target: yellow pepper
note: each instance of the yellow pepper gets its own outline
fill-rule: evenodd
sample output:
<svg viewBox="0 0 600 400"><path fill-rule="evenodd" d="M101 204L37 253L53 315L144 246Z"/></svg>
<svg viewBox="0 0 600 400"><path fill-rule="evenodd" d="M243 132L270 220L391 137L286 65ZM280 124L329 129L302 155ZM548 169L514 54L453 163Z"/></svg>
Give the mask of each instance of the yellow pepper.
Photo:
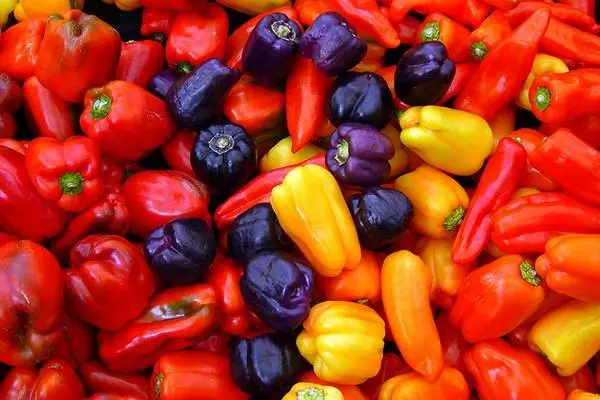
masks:
<svg viewBox="0 0 600 400"><path fill-rule="evenodd" d="M84 5L84 0L19 0L14 9L15 18L19 21L31 18L46 18L53 14L60 13L73 9L82 9Z"/></svg>
<svg viewBox="0 0 600 400"><path fill-rule="evenodd" d="M439 106L426 106L424 107L413 107L403 113L399 120L402 129L401 136L402 143L429 164L444 171L455 175L466 176L474 174L481 169L485 160L491 153L493 146L493 135L489 124L482 118L474 114Z"/></svg>
<svg viewBox="0 0 600 400"><path fill-rule="evenodd" d="M567 400L600 400L600 394L593 394L595 393L586 392L580 389L576 389L571 392L567 398Z"/></svg>
<svg viewBox="0 0 600 400"><path fill-rule="evenodd" d="M516 116L516 110L514 105L509 105L499 112L495 118L491 121L490 126L492 130L494 141L493 151L495 151L501 139L511 134L515 130Z"/></svg>
<svg viewBox="0 0 600 400"><path fill-rule="evenodd" d="M283 183L273 189L271 197L271 204L283 229L290 237L319 274L328 277L336 277L345 268L351 269L357 266L361 258L361 249L355 226L340 187L331 173L324 168L314 165L308 165L293 169L285 178Z"/></svg>
<svg viewBox="0 0 600 400"><path fill-rule="evenodd" d="M291 6L291 0L217 0L217 4L218 3L224 6L243 13L251 15L257 15L265 12L271 9L282 6Z"/></svg>
<svg viewBox="0 0 600 400"><path fill-rule="evenodd" d="M139 0L102 0L104 3L109 4L114 4L120 9L124 11L132 11L140 7L141 5L141 1Z"/></svg>
<svg viewBox="0 0 600 400"><path fill-rule="evenodd" d="M588 303L580 301L571 301L546 314L535 323L530 332L528 338L531 347L540 351L556 366L559 374L563 376L568 376L573 374L587 363L600 349L600 304Z"/></svg>
<svg viewBox="0 0 600 400"><path fill-rule="evenodd" d="M469 388L463 375L457 370L449 367L445 367L440 376L436 381L430 382L418 373L410 373L394 377L386 381L382 386L379 393L378 400L465 400L469 399Z"/></svg>
<svg viewBox="0 0 600 400"><path fill-rule="evenodd" d="M358 303L339 301L328 301L320 303L311 309L308 318L304 321L302 333L297 337L296 343L301 355L312 364L315 374L320 378L329 382L350 385L361 384L369 378L376 376L382 363L385 331L385 322L372 308Z"/></svg>
<svg viewBox="0 0 600 400"><path fill-rule="evenodd" d="M531 104L529 100L529 90L535 78L550 72L557 73L564 73L569 72L568 66L559 58L545 54L537 54L534 61L531 72L529 74L521 91L519 96L516 101L517 105L524 109L531 110Z"/></svg>
<svg viewBox="0 0 600 400"><path fill-rule="evenodd" d="M259 166L261 172L266 172L275 169L297 164L310 158L324 151L320 148L311 144L305 145L302 149L295 153L292 152L292 140L289 136L282 139L276 144L261 158Z"/></svg>
<svg viewBox="0 0 600 400"><path fill-rule="evenodd" d="M448 175L428 165L422 165L412 172L401 176L394 183L396 189L404 193L412 202L415 212L413 223L416 230L431 238L444 238L451 237L461 223L469 203L468 195L462 186Z"/></svg>
<svg viewBox="0 0 600 400"><path fill-rule="evenodd" d="M331 386L324 386L312 383L305 383L301 382L294 385L290 391L281 400L344 400L344 396L340 390Z"/></svg>
<svg viewBox="0 0 600 400"><path fill-rule="evenodd" d="M13 12L14 9L17 2L17 0L0 0L0 25L4 25L7 22L11 12Z"/></svg>
<svg viewBox="0 0 600 400"><path fill-rule="evenodd" d="M393 145L395 152L393 157L388 161L391 167L389 177L394 178L400 175L406 168L408 164L408 155L401 141L400 137L400 133L395 127L391 125L387 125L381 132L390 139Z"/></svg>

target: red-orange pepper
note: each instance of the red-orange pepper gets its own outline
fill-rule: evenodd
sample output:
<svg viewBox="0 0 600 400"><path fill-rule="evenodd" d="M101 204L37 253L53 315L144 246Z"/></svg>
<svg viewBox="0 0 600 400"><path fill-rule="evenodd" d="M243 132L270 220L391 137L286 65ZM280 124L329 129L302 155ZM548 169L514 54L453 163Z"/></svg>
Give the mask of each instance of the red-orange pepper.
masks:
<svg viewBox="0 0 600 400"><path fill-rule="evenodd" d="M567 400L598 400L600 399L600 395L597 394L593 392L589 392L578 389L577 389L573 391L572 391L567 398Z"/></svg>
<svg viewBox="0 0 600 400"><path fill-rule="evenodd" d="M461 63L456 65L456 70L455 75L452 81L450 86L443 97L438 104L442 104L446 103L461 93L465 88L468 84L473 74L478 68L478 64L474 62L468 63ZM391 93L394 93L393 89Z"/></svg>
<svg viewBox="0 0 600 400"><path fill-rule="evenodd" d="M305 26L310 26L318 16L324 13L332 11L332 8L328 5L327 1L319 0L296 0L294 3L294 8L298 14L298 20Z"/></svg>
<svg viewBox="0 0 600 400"><path fill-rule="evenodd" d="M419 27L422 22L412 16L408 15L398 22L393 25L398 33L401 43L411 45L417 44L419 41Z"/></svg>
<svg viewBox="0 0 600 400"><path fill-rule="evenodd" d="M390 15L392 22L399 22L411 11L415 11L422 14L439 13L443 14L455 20L472 28L477 28L490 13L490 6L479 0L393 0L391 4Z"/></svg>
<svg viewBox="0 0 600 400"><path fill-rule="evenodd" d="M536 168L528 158L527 162L527 166L519 182L520 187L532 187L544 192L555 191L558 189L557 184L552 181ZM535 151L538 146L542 144L545 138L541 133L532 129L524 128L513 132L509 136L518 141L525 149L530 156Z"/></svg>
<svg viewBox="0 0 600 400"><path fill-rule="evenodd" d="M587 14L593 17L595 16L595 10L596 0L558 0L559 3L564 4L570 6Z"/></svg>
<svg viewBox="0 0 600 400"><path fill-rule="evenodd" d="M470 392L463 374L459 371L450 367L445 367L442 372L439 378L434 381L427 381L417 373L413 372L392 378L383 384L379 396L379 400L401 400L424 399L449 400L468 400Z"/></svg>
<svg viewBox="0 0 600 400"><path fill-rule="evenodd" d="M588 31L593 31L596 26L595 18L583 12L568 5L549 2L533 1L520 1L510 10L505 12L504 16L513 27L518 26L538 9L545 8L551 11L552 17L569 25L575 27Z"/></svg>
<svg viewBox="0 0 600 400"><path fill-rule="evenodd" d="M596 149L600 148L600 135L597 134L600 132L600 114L595 115L591 115L584 117L555 124L551 124L543 123L539 129L542 134L548 136L562 128L570 130L574 134L589 145Z"/></svg>
<svg viewBox="0 0 600 400"><path fill-rule="evenodd" d="M367 400L367 396L356 386L350 385L345 385L332 383L319 378L313 371L308 371L303 373L298 377L297 381L300 382L313 383L319 385L337 387L343 395L343 400Z"/></svg>
<svg viewBox="0 0 600 400"><path fill-rule="evenodd" d="M144 41L133 41L127 42L122 45L120 58L117 67L115 75L115 80L122 80L145 88L153 77L159 73L163 68L164 64L164 50L161 44L153 40L146 40Z"/></svg>
<svg viewBox="0 0 600 400"><path fill-rule="evenodd" d="M502 12L495 12L488 16L479 27L470 33L469 41L470 51L470 56L474 59L479 61L485 58L487 54L512 33L512 28Z"/></svg>
<svg viewBox="0 0 600 400"><path fill-rule="evenodd" d="M0 37L0 70L16 80L24 80L34 75L39 55L40 48L46 28L46 21L43 19L28 19L17 24L11 27L2 33Z"/></svg>
<svg viewBox="0 0 600 400"><path fill-rule="evenodd" d="M152 8L162 9L176 11L183 11L195 9L202 10L207 1L205 0L171 0L167 1L163 0L140 0L141 5L145 7Z"/></svg>
<svg viewBox="0 0 600 400"><path fill-rule="evenodd" d="M428 15L419 27L418 32L419 38L421 42L435 41L439 41L443 43L447 50L449 58L456 63L467 61L470 59L469 37L471 33L469 30L459 23L439 13L433 13Z"/></svg>
<svg viewBox="0 0 600 400"><path fill-rule="evenodd" d="M149 379L139 375L132 375L115 373L109 370L100 363L96 361L89 361L82 365L80 369L80 373L86 386L94 392L107 392L118 395L123 397L127 396L131 396L141 400L148 400Z"/></svg>
<svg viewBox="0 0 600 400"><path fill-rule="evenodd" d="M40 400L45 399L80 400L84 398L84 388L75 370L63 360L59 359L51 359L45 363L40 371L35 384L30 395L30 399Z"/></svg>

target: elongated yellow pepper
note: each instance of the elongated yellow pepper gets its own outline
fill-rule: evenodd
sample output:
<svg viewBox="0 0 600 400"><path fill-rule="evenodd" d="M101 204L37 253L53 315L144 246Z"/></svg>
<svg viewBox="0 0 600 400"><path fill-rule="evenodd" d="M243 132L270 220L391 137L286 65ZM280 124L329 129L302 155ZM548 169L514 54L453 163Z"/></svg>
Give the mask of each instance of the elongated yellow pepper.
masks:
<svg viewBox="0 0 600 400"><path fill-rule="evenodd" d="M82 9L84 5L84 0L19 0L14 9L15 18L20 21L31 18L46 18L53 14L60 13L73 9Z"/></svg>
<svg viewBox="0 0 600 400"><path fill-rule="evenodd" d="M564 73L569 72L569 69L565 62L559 58L542 53L536 55L532 69L527 78L519 96L516 101L516 104L524 109L531 110L531 104L529 100L529 90L535 78L550 72L557 73Z"/></svg>
<svg viewBox="0 0 600 400"><path fill-rule="evenodd" d="M0 0L0 25L4 25L7 22L11 12L13 12L14 9L17 2L17 0Z"/></svg>
<svg viewBox="0 0 600 400"><path fill-rule="evenodd" d="M395 153L393 157L388 161L391 167L389 175L390 178L394 178L400 175L406 168L408 164L408 155L401 141L400 137L400 133L395 127L391 125L387 125L381 132L387 137L389 138L393 145Z"/></svg>
<svg viewBox="0 0 600 400"><path fill-rule="evenodd" d="M261 172L266 172L275 169L294 165L306 160L324 151L324 150L311 144L305 145L302 149L295 153L292 152L292 140L289 136L282 139L269 150L262 158L259 165Z"/></svg>
<svg viewBox="0 0 600 400"><path fill-rule="evenodd" d="M344 397L341 391L335 387L318 385L313 383L305 383L301 382L294 385L290 391L281 400L344 400Z"/></svg>
<svg viewBox="0 0 600 400"><path fill-rule="evenodd" d="M312 308L308 317L303 324L304 330L297 338L296 343L301 355L312 364L316 375L320 378L329 382L350 385L357 385L376 375L380 369L383 353L385 330L385 322L372 308L358 303L338 301L328 301L319 304Z"/></svg>
<svg viewBox="0 0 600 400"><path fill-rule="evenodd" d="M429 164L444 171L455 175L466 176L474 174L481 169L485 160L491 153L493 146L493 135L490 126L483 118L471 113L438 106L412 107L404 113L399 120L402 129L401 136L402 143Z"/></svg>
<svg viewBox="0 0 600 400"><path fill-rule="evenodd" d="M139 0L101 0L105 3L110 4L114 4L120 9L124 11L132 11L140 7L141 5L141 1Z"/></svg>

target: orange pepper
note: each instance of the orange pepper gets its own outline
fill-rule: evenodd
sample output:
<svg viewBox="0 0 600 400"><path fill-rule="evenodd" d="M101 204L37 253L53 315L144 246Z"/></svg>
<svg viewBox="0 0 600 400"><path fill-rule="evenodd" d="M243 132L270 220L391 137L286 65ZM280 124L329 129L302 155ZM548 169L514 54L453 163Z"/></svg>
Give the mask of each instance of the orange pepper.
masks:
<svg viewBox="0 0 600 400"><path fill-rule="evenodd" d="M600 400L600 395L598 394L587 392L578 389L573 391L572 391L567 398L567 400Z"/></svg>
<svg viewBox="0 0 600 400"><path fill-rule="evenodd" d="M324 13L332 11L331 7L329 7L326 1L320 0L296 0L294 3L294 8L298 13L300 22L305 26L310 26L318 16Z"/></svg>
<svg viewBox="0 0 600 400"><path fill-rule="evenodd" d="M490 127L491 127L494 139L494 151L495 151L501 139L509 135L513 132L515 128L516 116L516 107L513 105L509 105L499 112L497 116L490 122Z"/></svg>
<svg viewBox="0 0 600 400"><path fill-rule="evenodd" d="M379 396L379 400L414 400L418 399L443 400L468 400L470 395L468 386L463 375L457 370L446 366L438 379L432 382L426 380L420 375L416 373L411 373L397 376L385 382L381 389Z"/></svg>
<svg viewBox="0 0 600 400"><path fill-rule="evenodd" d="M368 400L358 387L353 385L345 385L334 383L329 382L324 380L320 378L312 371L308 371L303 373L298 377L297 382L303 382L312 383L325 386L332 386L336 388L342 392L344 400Z"/></svg>

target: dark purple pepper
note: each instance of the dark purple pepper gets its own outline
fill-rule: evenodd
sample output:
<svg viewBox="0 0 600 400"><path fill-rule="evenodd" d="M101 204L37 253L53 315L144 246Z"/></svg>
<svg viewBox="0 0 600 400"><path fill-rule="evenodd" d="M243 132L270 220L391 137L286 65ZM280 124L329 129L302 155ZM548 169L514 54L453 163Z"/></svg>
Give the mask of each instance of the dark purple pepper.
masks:
<svg viewBox="0 0 600 400"><path fill-rule="evenodd" d="M359 194L354 195L348 200L349 208L353 218L361 244L366 248L375 251L380 250L395 242L399 235L407 229L414 213L412 204L406 195L396 190L372 187Z"/></svg>
<svg viewBox="0 0 600 400"><path fill-rule="evenodd" d="M167 69L157 74L159 75L154 76L148 85L147 90L162 99L164 99L172 86L178 81L179 77L176 73L169 69Z"/></svg>
<svg viewBox="0 0 600 400"><path fill-rule="evenodd" d="M215 59L211 59L198 66L191 72L177 81L168 92L166 100L177 122L185 128L197 128L207 124L218 111L227 92L239 80L241 73L237 70L232 69Z"/></svg>
<svg viewBox="0 0 600 400"><path fill-rule="evenodd" d="M301 324L308 314L311 305L314 282L314 275L311 269L302 263L277 252L264 252L254 257L246 264L244 274L240 281L241 294L249 308L269 326L275 330L284 332L293 330Z"/></svg>
<svg viewBox="0 0 600 400"><path fill-rule="evenodd" d="M362 60L366 53L367 49L366 42L360 39L356 33L341 15L335 12L327 12L319 16L301 38L299 44L301 54L312 59L319 70L328 75L335 76L347 71L354 67Z"/></svg>
<svg viewBox="0 0 600 400"><path fill-rule="evenodd" d="M391 169L389 161L396 152L390 139L371 126L354 123L346 123L338 127L331 136L329 142L330 149L327 153L326 160L327 167L340 182L351 185L364 186L370 186L382 183L387 177Z"/></svg>
<svg viewBox="0 0 600 400"><path fill-rule="evenodd" d="M378 129L382 129L388 124L393 108L393 100L391 92L385 80L379 75L368 72L363 73L355 72L350 72L337 78L333 86L328 102L328 117L335 126L350 122L372 125Z"/></svg>
<svg viewBox="0 0 600 400"><path fill-rule="evenodd" d="M272 85L284 79L290 69L293 58L298 49L298 44L302 31L299 25L284 14L274 13L265 16L260 20L250 35L243 51L243 58L244 70L253 77L258 84Z"/></svg>
<svg viewBox="0 0 600 400"><path fill-rule="evenodd" d="M146 238L144 245L144 252L148 262L163 279L172 284L181 285L198 283L202 280L216 255L216 242L210 227L202 219L178 219L153 230Z"/></svg>
<svg viewBox="0 0 600 400"><path fill-rule="evenodd" d="M442 42L432 41L418 44L406 52L399 61L396 70L394 84L395 92L399 100L410 106L420 106L436 104L444 96L451 84L456 70L454 62L449 59L446 48Z"/></svg>

